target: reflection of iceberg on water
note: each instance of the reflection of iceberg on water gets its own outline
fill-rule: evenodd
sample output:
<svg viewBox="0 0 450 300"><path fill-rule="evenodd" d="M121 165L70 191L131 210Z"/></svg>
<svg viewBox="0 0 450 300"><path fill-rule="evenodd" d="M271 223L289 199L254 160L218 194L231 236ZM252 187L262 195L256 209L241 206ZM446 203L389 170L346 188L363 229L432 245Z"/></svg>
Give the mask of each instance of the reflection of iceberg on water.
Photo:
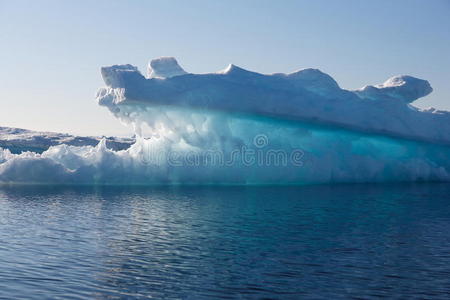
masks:
<svg viewBox="0 0 450 300"><path fill-rule="evenodd" d="M121 151L108 150L102 142L96 147L55 146L42 154L26 153L14 155L5 150L0 153L0 182L34 182L131 184L300 184L304 183L450 180L450 113L433 109L422 110L410 105L413 101L430 93L432 89L427 81L408 76L396 76L379 85L365 87L355 91L342 90L332 77L315 69L305 69L289 74L262 75L231 65L223 71L207 74L190 74L183 70L173 58L164 57L150 62L146 78L134 66L124 65L101 68L106 87L98 90L97 99L99 104L106 107L122 122L133 125L139 138L129 149Z"/></svg>

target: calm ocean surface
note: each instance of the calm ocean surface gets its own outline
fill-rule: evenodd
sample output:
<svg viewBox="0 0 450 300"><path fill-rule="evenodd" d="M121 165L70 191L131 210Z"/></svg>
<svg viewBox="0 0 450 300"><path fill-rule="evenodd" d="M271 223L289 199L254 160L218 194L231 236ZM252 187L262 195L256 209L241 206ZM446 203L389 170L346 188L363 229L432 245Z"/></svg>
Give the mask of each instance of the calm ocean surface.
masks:
<svg viewBox="0 0 450 300"><path fill-rule="evenodd" d="M255 187L249 188L227 187L154 188L22 187L0 187L0 299L265 299L302 299L377 298L381 297L404 298L450 299L450 184L417 184L413 185L352 185L289 187Z"/></svg>

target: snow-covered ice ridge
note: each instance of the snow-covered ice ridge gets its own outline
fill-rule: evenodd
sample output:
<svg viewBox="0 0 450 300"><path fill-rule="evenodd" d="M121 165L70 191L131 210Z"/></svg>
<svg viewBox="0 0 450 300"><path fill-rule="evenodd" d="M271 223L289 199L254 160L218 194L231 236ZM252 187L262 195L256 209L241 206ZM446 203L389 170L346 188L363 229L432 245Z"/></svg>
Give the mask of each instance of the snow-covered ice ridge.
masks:
<svg viewBox="0 0 450 300"><path fill-rule="evenodd" d="M405 75L392 77L382 84L366 86L354 91L341 89L333 78L317 69L304 69L288 74L279 73L267 75L249 71L233 65L228 66L225 70L207 74L189 74L180 67L174 58L158 58L149 63L148 78L144 77L135 66L126 65L103 67L101 71L107 87L100 89L97 96L99 104L107 107L114 113L122 118L127 117L120 114L121 108L128 104L163 105L170 105L195 109L206 109L237 113L254 114L278 118L328 124L361 131L431 142L450 144L450 112L433 109L420 109L410 104L415 100L425 96L432 92L430 84L424 80Z"/></svg>
<svg viewBox="0 0 450 300"><path fill-rule="evenodd" d="M134 138L102 137L96 137L76 136L68 134L51 132L41 132L18 128L4 127L0 127L0 147L19 153L25 151L43 152L49 148L49 147L63 144L73 146L96 146L102 138L105 138L106 144L107 147L114 150L125 150L135 142Z"/></svg>

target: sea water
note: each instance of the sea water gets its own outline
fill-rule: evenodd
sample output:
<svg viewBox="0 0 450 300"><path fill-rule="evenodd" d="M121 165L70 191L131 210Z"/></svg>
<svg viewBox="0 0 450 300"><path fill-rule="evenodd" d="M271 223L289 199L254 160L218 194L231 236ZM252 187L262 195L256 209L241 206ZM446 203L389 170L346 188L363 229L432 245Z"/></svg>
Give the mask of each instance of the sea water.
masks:
<svg viewBox="0 0 450 300"><path fill-rule="evenodd" d="M357 297L425 298L448 299L450 292L450 184L333 185L293 187L166 187L140 188L110 187L36 187L13 186L0 188L0 299L244 299L333 299Z"/></svg>

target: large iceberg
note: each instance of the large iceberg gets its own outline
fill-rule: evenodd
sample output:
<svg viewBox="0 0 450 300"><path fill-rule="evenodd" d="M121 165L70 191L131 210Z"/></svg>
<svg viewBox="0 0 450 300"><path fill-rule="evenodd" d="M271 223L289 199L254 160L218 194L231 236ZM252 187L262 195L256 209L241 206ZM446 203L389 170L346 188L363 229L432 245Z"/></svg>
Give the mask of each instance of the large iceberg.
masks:
<svg viewBox="0 0 450 300"><path fill-rule="evenodd" d="M106 148L106 141L101 141L96 147L57 145L40 154L29 152L14 155L7 150L0 150L0 182L6 183L149 184L297 184L343 182L432 181L450 181L450 113L433 109L422 110L411 105L413 101L430 93L432 89L427 81L409 76L395 76L378 85L369 86L353 91L341 89L332 77L316 69L306 69L288 74L263 75L231 65L222 71L206 74L191 74L185 71L174 58L164 57L150 61L146 78L132 65L111 66L100 69L106 86L98 91L96 99L99 104L107 108L123 123L134 126L137 137L136 143L126 150L116 151Z"/></svg>

